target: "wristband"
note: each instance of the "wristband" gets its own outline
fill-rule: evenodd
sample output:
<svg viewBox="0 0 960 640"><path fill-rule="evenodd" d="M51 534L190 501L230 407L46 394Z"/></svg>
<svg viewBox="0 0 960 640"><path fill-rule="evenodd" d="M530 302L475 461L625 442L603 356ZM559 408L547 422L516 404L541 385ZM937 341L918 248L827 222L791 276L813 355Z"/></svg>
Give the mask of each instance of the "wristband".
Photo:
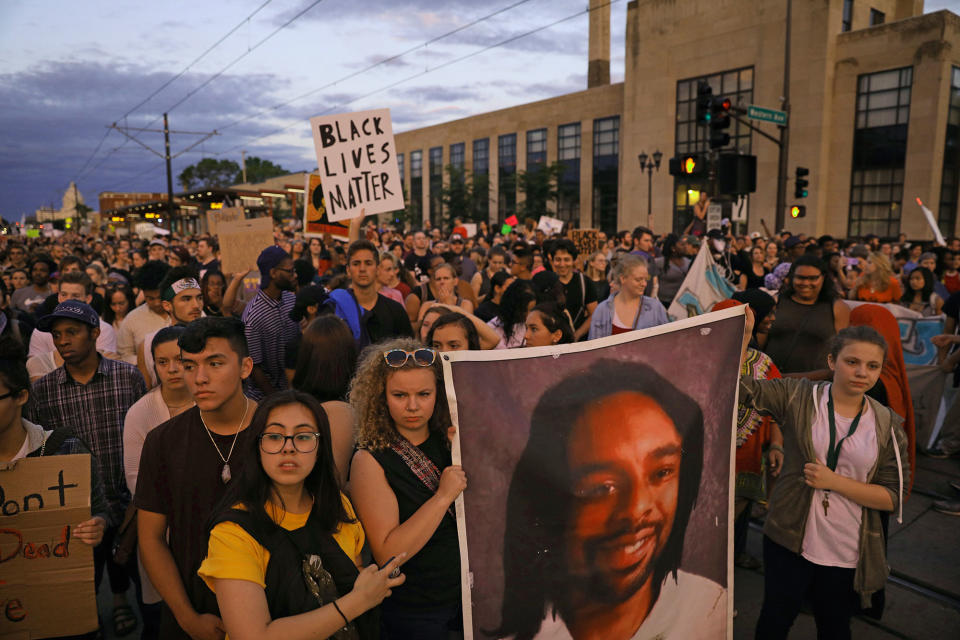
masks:
<svg viewBox="0 0 960 640"><path fill-rule="evenodd" d="M335 599L332 603L335 608L339 614L340 614L343 619L345 624L344 625L345 627L349 626L350 622L349 621L338 605Z"/></svg>
<svg viewBox="0 0 960 640"><path fill-rule="evenodd" d="M770 444L767 449L778 451L783 454L785 452L782 446L775 444Z"/></svg>

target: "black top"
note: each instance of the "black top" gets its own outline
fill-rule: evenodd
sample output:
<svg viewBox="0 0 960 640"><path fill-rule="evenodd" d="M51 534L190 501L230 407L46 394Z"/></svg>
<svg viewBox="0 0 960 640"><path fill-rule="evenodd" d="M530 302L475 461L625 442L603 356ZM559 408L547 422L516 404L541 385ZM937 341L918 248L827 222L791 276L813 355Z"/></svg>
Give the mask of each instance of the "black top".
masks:
<svg viewBox="0 0 960 640"><path fill-rule="evenodd" d="M404 267L409 271L414 274L415 279L419 282L428 277L428 273L430 266L430 262L434 255L429 251L423 256L419 256L414 252L410 252L403 260Z"/></svg>
<svg viewBox="0 0 960 640"><path fill-rule="evenodd" d="M166 515L169 531L168 544L186 590L195 610L201 613L218 613L216 598L197 575L198 568L206 554L208 545L207 524L217 503L222 499L227 486L221 479L223 463L210 439L212 437L223 456L227 456L234 441L234 435L219 435L207 431L201 421L199 408L194 407L153 429L146 437L141 456L135 501L137 508ZM253 460L255 434L249 428L239 432L229 463L234 483L249 459ZM176 625L175 621L165 619L161 637L187 637Z"/></svg>
<svg viewBox="0 0 960 640"><path fill-rule="evenodd" d="M53 312L59 303L58 294L55 293L50 295L39 305L34 309L34 316L39 319ZM104 298L94 290L91 295L91 300L90 305L102 318L104 306Z"/></svg>
<svg viewBox="0 0 960 640"><path fill-rule="evenodd" d="M461 600L459 543L455 518L448 513L424 547L405 563L402 570L406 577L405 584L393 589L389 604L409 609L421 610L445 608L459 604ZM389 448L370 452L383 469L387 480L397 499L400 523L405 522L429 499L434 495L409 468L398 455ZM451 453L442 434L433 433L418 447L441 471L451 464Z"/></svg>
<svg viewBox="0 0 960 640"><path fill-rule="evenodd" d="M585 309L587 305L598 302L598 298L593 281L579 272L574 272L570 281L566 284L562 283L565 291L565 305L573 321L573 327L574 331L583 323L586 315ZM581 288L581 281L586 286Z"/></svg>
<svg viewBox="0 0 960 640"><path fill-rule="evenodd" d="M378 293L377 303L372 309L364 312L362 322L371 344L398 337L414 337L414 332L404 306Z"/></svg>
<svg viewBox="0 0 960 640"><path fill-rule="evenodd" d="M499 305L488 298L481 302L475 311L475 315L485 322L488 322L499 315L500 312Z"/></svg>
<svg viewBox="0 0 960 640"><path fill-rule="evenodd" d="M757 276L752 269L752 265L747 265L747 268L742 273L747 277L746 289L757 289L765 286L765 281L764 277L768 271L765 267L764 270L764 275Z"/></svg>

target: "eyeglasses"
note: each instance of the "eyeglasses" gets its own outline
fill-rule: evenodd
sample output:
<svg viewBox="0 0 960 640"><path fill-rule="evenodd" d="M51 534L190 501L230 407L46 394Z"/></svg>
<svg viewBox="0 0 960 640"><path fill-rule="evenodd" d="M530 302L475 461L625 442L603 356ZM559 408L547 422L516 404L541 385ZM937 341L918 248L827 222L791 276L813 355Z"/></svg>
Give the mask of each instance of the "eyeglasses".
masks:
<svg viewBox="0 0 960 640"><path fill-rule="evenodd" d="M384 359L387 365L392 368L402 368L408 361L412 357L416 366L427 367L433 365L435 361L437 353L434 349L428 348L420 348L410 352L400 349L394 349L384 352Z"/></svg>
<svg viewBox="0 0 960 640"><path fill-rule="evenodd" d="M296 434L291 436L278 433L266 433L259 435L260 447L265 453L272 454L280 453L286 445L287 440L291 440L296 451L303 453L309 453L313 451L317 448L320 434L316 432L305 432Z"/></svg>
<svg viewBox="0 0 960 640"><path fill-rule="evenodd" d="M20 390L15 390L2 395L0 395L0 400L3 400L17 395L22 391Z"/></svg>

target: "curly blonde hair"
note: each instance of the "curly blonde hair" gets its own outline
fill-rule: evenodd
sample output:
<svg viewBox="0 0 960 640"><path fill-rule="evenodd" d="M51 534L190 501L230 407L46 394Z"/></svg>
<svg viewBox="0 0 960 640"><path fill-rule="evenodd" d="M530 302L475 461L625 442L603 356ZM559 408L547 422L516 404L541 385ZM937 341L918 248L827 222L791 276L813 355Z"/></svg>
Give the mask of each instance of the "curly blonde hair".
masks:
<svg viewBox="0 0 960 640"><path fill-rule="evenodd" d="M884 254L877 252L871 252L869 258L875 267L874 272L866 274L865 279L866 284L873 287L876 291L885 291L890 287L891 279L895 276L889 260Z"/></svg>
<svg viewBox="0 0 960 640"><path fill-rule="evenodd" d="M386 402L386 380L396 371L422 368L409 359L403 367L393 368L387 365L383 353L396 348L410 353L425 346L413 338L398 338L367 347L361 355L355 375L350 385L349 401L358 416L355 431L357 448L373 450L385 449L401 437L395 427ZM430 431L444 434L450 425L449 414L439 354L430 369L434 372L436 383L436 403L428 424Z"/></svg>

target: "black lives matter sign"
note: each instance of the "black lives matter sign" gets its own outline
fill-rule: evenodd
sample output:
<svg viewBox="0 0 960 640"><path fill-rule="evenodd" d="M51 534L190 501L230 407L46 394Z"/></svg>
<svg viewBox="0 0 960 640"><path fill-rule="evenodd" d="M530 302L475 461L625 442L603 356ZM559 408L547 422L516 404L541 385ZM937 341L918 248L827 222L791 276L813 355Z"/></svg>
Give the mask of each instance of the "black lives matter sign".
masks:
<svg viewBox="0 0 960 640"><path fill-rule="evenodd" d="M329 222L359 217L362 209L366 215L370 215L403 209L404 203L396 156L396 150L389 109L381 109L354 113L315 117L310 120L317 155L319 172Z"/></svg>

